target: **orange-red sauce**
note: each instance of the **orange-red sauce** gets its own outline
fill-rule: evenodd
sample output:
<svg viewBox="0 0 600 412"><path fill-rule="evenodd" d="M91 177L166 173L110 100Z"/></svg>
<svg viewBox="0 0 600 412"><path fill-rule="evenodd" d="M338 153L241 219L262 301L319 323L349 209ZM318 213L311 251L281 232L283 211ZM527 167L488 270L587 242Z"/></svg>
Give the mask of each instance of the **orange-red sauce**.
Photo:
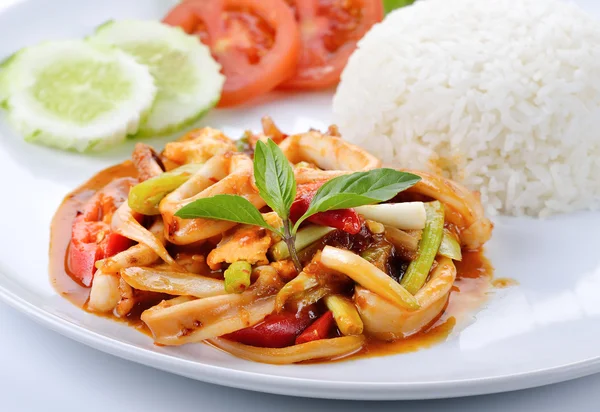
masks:
<svg viewBox="0 0 600 412"><path fill-rule="evenodd" d="M57 211L52 221L51 230L49 267L50 281L57 292L75 305L87 310L86 305L90 289L82 286L71 277L67 259L67 254L73 221L78 211L93 194L114 179L124 177L137 177L137 172L130 160L107 169L99 173L83 185L67 196ZM119 318L110 314L94 313L101 316L124 322L147 334L150 332L139 318L144 308L136 308L125 318Z"/></svg>
<svg viewBox="0 0 600 412"><path fill-rule="evenodd" d="M481 252L465 252L462 262L457 262L457 279L444 312L425 330L406 339L390 342L386 342L372 339L355 357L378 356L411 352L430 347L447 339L456 326L467 317L477 311L487 299L488 293L495 284L493 280L493 269ZM94 193L115 178L126 177L134 177L138 174L130 161L107 169L99 173L82 186L67 196L57 211L52 222L51 233L49 270L51 283L58 293L86 311L86 304L90 290L80 285L70 277L66 258L73 220L81 207ZM110 314L98 314L121 322L125 322L144 333L150 333L139 317L144 308L138 307L124 319ZM500 278L497 282L499 287L511 285L510 280Z"/></svg>

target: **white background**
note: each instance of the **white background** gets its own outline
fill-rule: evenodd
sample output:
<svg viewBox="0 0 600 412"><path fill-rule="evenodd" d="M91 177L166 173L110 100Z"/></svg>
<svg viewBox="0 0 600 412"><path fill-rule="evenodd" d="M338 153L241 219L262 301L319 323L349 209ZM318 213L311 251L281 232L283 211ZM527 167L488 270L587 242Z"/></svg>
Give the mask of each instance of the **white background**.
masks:
<svg viewBox="0 0 600 412"><path fill-rule="evenodd" d="M600 411L600 375L542 388L505 394L449 400L418 402L357 402L313 400L261 394L211 385L172 375L110 356L77 343L45 329L0 302L0 412L43 411L121 412L153 411L257 411L278 410L293 411L344 410L398 411L409 410L414 412L436 410L469 412L474 411L549 411ZM600 0L576 0L589 9L600 10ZM0 0L0 9L14 1Z"/></svg>

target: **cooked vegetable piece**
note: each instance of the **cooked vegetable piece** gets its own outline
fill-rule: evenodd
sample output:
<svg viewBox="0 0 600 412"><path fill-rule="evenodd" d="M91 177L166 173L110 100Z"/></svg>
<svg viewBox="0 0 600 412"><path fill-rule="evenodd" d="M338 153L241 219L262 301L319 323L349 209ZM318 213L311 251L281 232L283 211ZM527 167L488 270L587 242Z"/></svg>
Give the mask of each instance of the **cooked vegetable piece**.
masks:
<svg viewBox="0 0 600 412"><path fill-rule="evenodd" d="M263 322L252 327L240 330L222 337L250 346L266 348L281 348L293 345L297 336L301 334L303 330L309 326L311 322L311 318L308 312L304 311L297 314L285 313L287 314L274 314L267 316Z"/></svg>
<svg viewBox="0 0 600 412"><path fill-rule="evenodd" d="M137 267L124 268L120 272L121 276L129 285L138 290L162 293L173 295L193 296L199 298L203 298L225 294L225 289L223 281L191 273L173 271L153 268Z"/></svg>
<svg viewBox="0 0 600 412"><path fill-rule="evenodd" d="M297 232L295 241L296 249L298 252L322 238L329 233L335 230L335 229L331 227L312 225L314 226L309 226L302 229ZM285 241L280 241L271 247L270 252L273 258L277 261L287 259L290 255L289 250Z"/></svg>
<svg viewBox="0 0 600 412"><path fill-rule="evenodd" d="M416 310L420 307L413 295L384 272L383 272L375 266L359 256L349 251L328 246L323 249L321 256L321 263L325 266L340 272L351 278L356 282L375 293L387 299L393 303L409 310Z"/></svg>
<svg viewBox="0 0 600 412"><path fill-rule="evenodd" d="M424 228L426 220L426 212L423 202L408 202L406 203L385 204L361 206L354 209L362 216L366 219L372 219L385 225L404 230L420 230Z"/></svg>
<svg viewBox="0 0 600 412"><path fill-rule="evenodd" d="M296 228L304 221L317 214L337 210L349 210L356 213L352 208L361 206L377 204L391 199L401 192L413 186L421 180L420 176L387 168L380 168L365 171L339 175L324 182L322 180L308 184L308 189L305 197L310 199L310 205L308 210L295 224ZM354 231L348 233L355 234L360 230L360 226ZM311 191L318 188L312 197Z"/></svg>
<svg viewBox="0 0 600 412"><path fill-rule="evenodd" d="M367 249L361 253L361 257L369 262L375 266L382 271L387 273L387 265L393 253L393 247L390 243L384 242L379 242L372 246Z"/></svg>
<svg viewBox="0 0 600 412"><path fill-rule="evenodd" d="M419 235L411 234L396 228L387 226L385 229L385 236L388 241L394 245L398 254L402 257L411 260L415 260L419 244L419 239L422 233L420 230ZM462 253L460 243L454 234L447 229L444 229L444 232L438 253L438 256L445 256L458 261L462 261Z"/></svg>
<svg viewBox="0 0 600 412"><path fill-rule="evenodd" d="M112 231L121 235L127 238L144 244L151 248L154 252L175 269L184 271L182 267L171 257L162 240L160 239L139 223L136 217L140 218L138 214L133 212L129 206L125 201L117 210L114 214L112 219L111 226Z"/></svg>
<svg viewBox="0 0 600 412"><path fill-rule="evenodd" d="M334 210L318 213L311 216L306 220L315 224L339 229L351 234L356 234L360 231L361 223L359 216L353 209L343 209L341 210ZM319 188L323 185L324 182L316 182L308 184L298 185L296 198L290 210L290 217L293 222L298 221L306 212L309 208L311 202Z"/></svg>
<svg viewBox="0 0 600 412"><path fill-rule="evenodd" d="M333 358L350 355L361 349L365 342L365 337L361 335L359 336L347 336L329 339L323 339L283 348L260 348L241 344L223 339L211 339L209 342L219 348L239 357L253 361L274 364L291 364L309 360Z"/></svg>
<svg viewBox="0 0 600 412"><path fill-rule="evenodd" d="M356 234L360 232L361 222L357 213L351 209L343 209L339 210L335 210L318 213L308 218L308 221L318 225L321 225L339 229L351 234ZM291 213L295 213L302 208L296 209L296 206L292 206ZM293 204L297 206L297 203Z"/></svg>
<svg viewBox="0 0 600 412"><path fill-rule="evenodd" d="M199 164L188 164L180 167L169 172L166 172L145 181L133 187L129 193L128 202L131 209L136 212L145 215L158 215L160 212L158 207L161 200L167 195L189 180L191 176L199 170L203 166Z"/></svg>
<svg viewBox="0 0 600 412"><path fill-rule="evenodd" d="M332 313L339 330L344 335L359 335L363 333L363 323L356 307L352 301L340 295L330 295L325 298L325 303L327 307Z"/></svg>
<svg viewBox="0 0 600 412"><path fill-rule="evenodd" d="M325 339L329 338L330 333L335 323L333 315L331 311L328 311L316 320L308 327L296 338L295 343L297 345L317 340Z"/></svg>
<svg viewBox="0 0 600 412"><path fill-rule="evenodd" d="M439 248L438 255L444 256L457 261L462 261L462 253L460 244L456 236L447 229L444 229L442 240Z"/></svg>
<svg viewBox="0 0 600 412"><path fill-rule="evenodd" d="M95 265L97 269L106 273L116 273L124 268L136 266L148 266L154 263L160 259L153 249L143 243L140 243L110 257L97 261ZM162 219L157 219L153 225L148 229L161 243L165 244L166 240L164 234L164 224Z"/></svg>
<svg viewBox="0 0 600 412"><path fill-rule="evenodd" d="M0 93L7 97L8 118L20 134L29 142L38 143L66 150L85 151L99 151L124 141L127 135L136 133L145 116L151 108L156 95L154 80L146 67L136 62L134 58L118 50L84 41L69 41L47 42L21 50L12 57L3 68L2 83L6 83L5 91Z"/></svg>
<svg viewBox="0 0 600 412"><path fill-rule="evenodd" d="M219 101L225 78L220 72L221 67L212 57L209 49L194 36L189 35L174 27L155 21L120 20L108 22L99 27L96 32L89 40L94 43L117 47L135 58L137 62L146 66L154 78L158 89L156 99L148 116L138 132L139 136L151 136L172 133L199 119Z"/></svg>
<svg viewBox="0 0 600 412"><path fill-rule="evenodd" d="M416 259L411 262L401 282L402 286L412 294L416 294L425 283L441 244L443 235L444 223L444 207L441 202L437 201L426 204L427 216L427 221L418 247Z"/></svg>
<svg viewBox="0 0 600 412"><path fill-rule="evenodd" d="M297 294L291 298L289 302L292 304L292 308L296 308L299 310L310 306L315 304L321 300L321 299L335 291L335 286L326 284L324 285L315 287Z"/></svg>
<svg viewBox="0 0 600 412"><path fill-rule="evenodd" d="M135 184L136 180L128 177L115 180L94 194L83 207L80 214L75 218L72 227L71 242L69 247L67 260L69 271L76 280L86 287L91 286L95 268L96 261L110 257L130 247L132 243L129 239L114 232L111 228L110 223L117 210L126 199L128 190Z"/></svg>
<svg viewBox="0 0 600 412"><path fill-rule="evenodd" d="M404 231L390 226L386 226L385 231L385 237L388 241L394 245L398 254L403 257L412 260L416 259L416 253L418 248L419 242L418 238Z"/></svg>
<svg viewBox="0 0 600 412"><path fill-rule="evenodd" d="M385 232L385 226L382 224L378 222L371 220L366 220L365 224L371 233L376 234L381 234Z"/></svg>
<svg viewBox="0 0 600 412"><path fill-rule="evenodd" d="M225 289L228 293L242 293L250 286L252 269L250 263L243 261L238 261L231 264L228 269L224 271Z"/></svg>
<svg viewBox="0 0 600 412"><path fill-rule="evenodd" d="M305 272L301 272L298 276L286 284L278 293L276 299L276 310L279 312L283 311L286 303L289 299L319 285L318 279L313 275L308 274Z"/></svg>

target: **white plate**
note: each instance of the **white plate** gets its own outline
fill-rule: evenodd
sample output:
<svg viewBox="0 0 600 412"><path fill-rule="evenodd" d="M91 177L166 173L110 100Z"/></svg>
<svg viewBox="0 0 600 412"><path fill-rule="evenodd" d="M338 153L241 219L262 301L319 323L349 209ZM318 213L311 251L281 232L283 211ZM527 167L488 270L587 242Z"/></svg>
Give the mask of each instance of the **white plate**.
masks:
<svg viewBox="0 0 600 412"><path fill-rule="evenodd" d="M488 255L496 268L496 276L517 278L521 285L497 293L472 323L443 344L416 353L327 364L291 366L272 366L244 361L203 345L169 348L155 347L149 338L123 325L85 313L57 295L49 283L47 274L49 226L53 213L67 193L99 170L128 157L132 144L110 153L92 157L60 152L23 143L0 119L0 174L2 178L0 256L0 297L42 324L71 338L101 350L124 358L203 381L266 392L315 397L357 399L417 399L481 394L531 387L565 380L600 371L600 256L598 252L597 231L600 227L600 214L580 214L539 221L524 219L497 219L494 237L488 247ZM52 2L32 1L19 3L0 14L0 56L7 55L23 46L47 39L82 36L110 18L160 18L173 2L165 0L56 0ZM236 136L246 127L258 128L260 116L270 113L285 130L302 131L309 127L323 128L330 119L330 94L307 94L274 99L246 108L215 112L203 121ZM161 146L166 139L150 142Z"/></svg>

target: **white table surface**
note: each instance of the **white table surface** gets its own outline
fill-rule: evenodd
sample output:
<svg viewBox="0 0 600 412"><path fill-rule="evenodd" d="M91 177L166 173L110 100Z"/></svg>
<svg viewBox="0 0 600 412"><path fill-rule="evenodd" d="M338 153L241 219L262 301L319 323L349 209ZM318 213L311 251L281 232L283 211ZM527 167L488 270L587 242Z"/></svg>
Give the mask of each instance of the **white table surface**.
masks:
<svg viewBox="0 0 600 412"><path fill-rule="evenodd" d="M87 347L46 329L4 304L0 302L0 412L38 411L85 412L104 412L227 411L243 412L258 411L298 411L343 410L347 412L367 410L371 412L384 411L426 411L495 412L535 412L600 411L600 375L536 389L495 395L456 399L416 402L358 402L318 400L269 395L216 386L173 375L111 356Z"/></svg>

